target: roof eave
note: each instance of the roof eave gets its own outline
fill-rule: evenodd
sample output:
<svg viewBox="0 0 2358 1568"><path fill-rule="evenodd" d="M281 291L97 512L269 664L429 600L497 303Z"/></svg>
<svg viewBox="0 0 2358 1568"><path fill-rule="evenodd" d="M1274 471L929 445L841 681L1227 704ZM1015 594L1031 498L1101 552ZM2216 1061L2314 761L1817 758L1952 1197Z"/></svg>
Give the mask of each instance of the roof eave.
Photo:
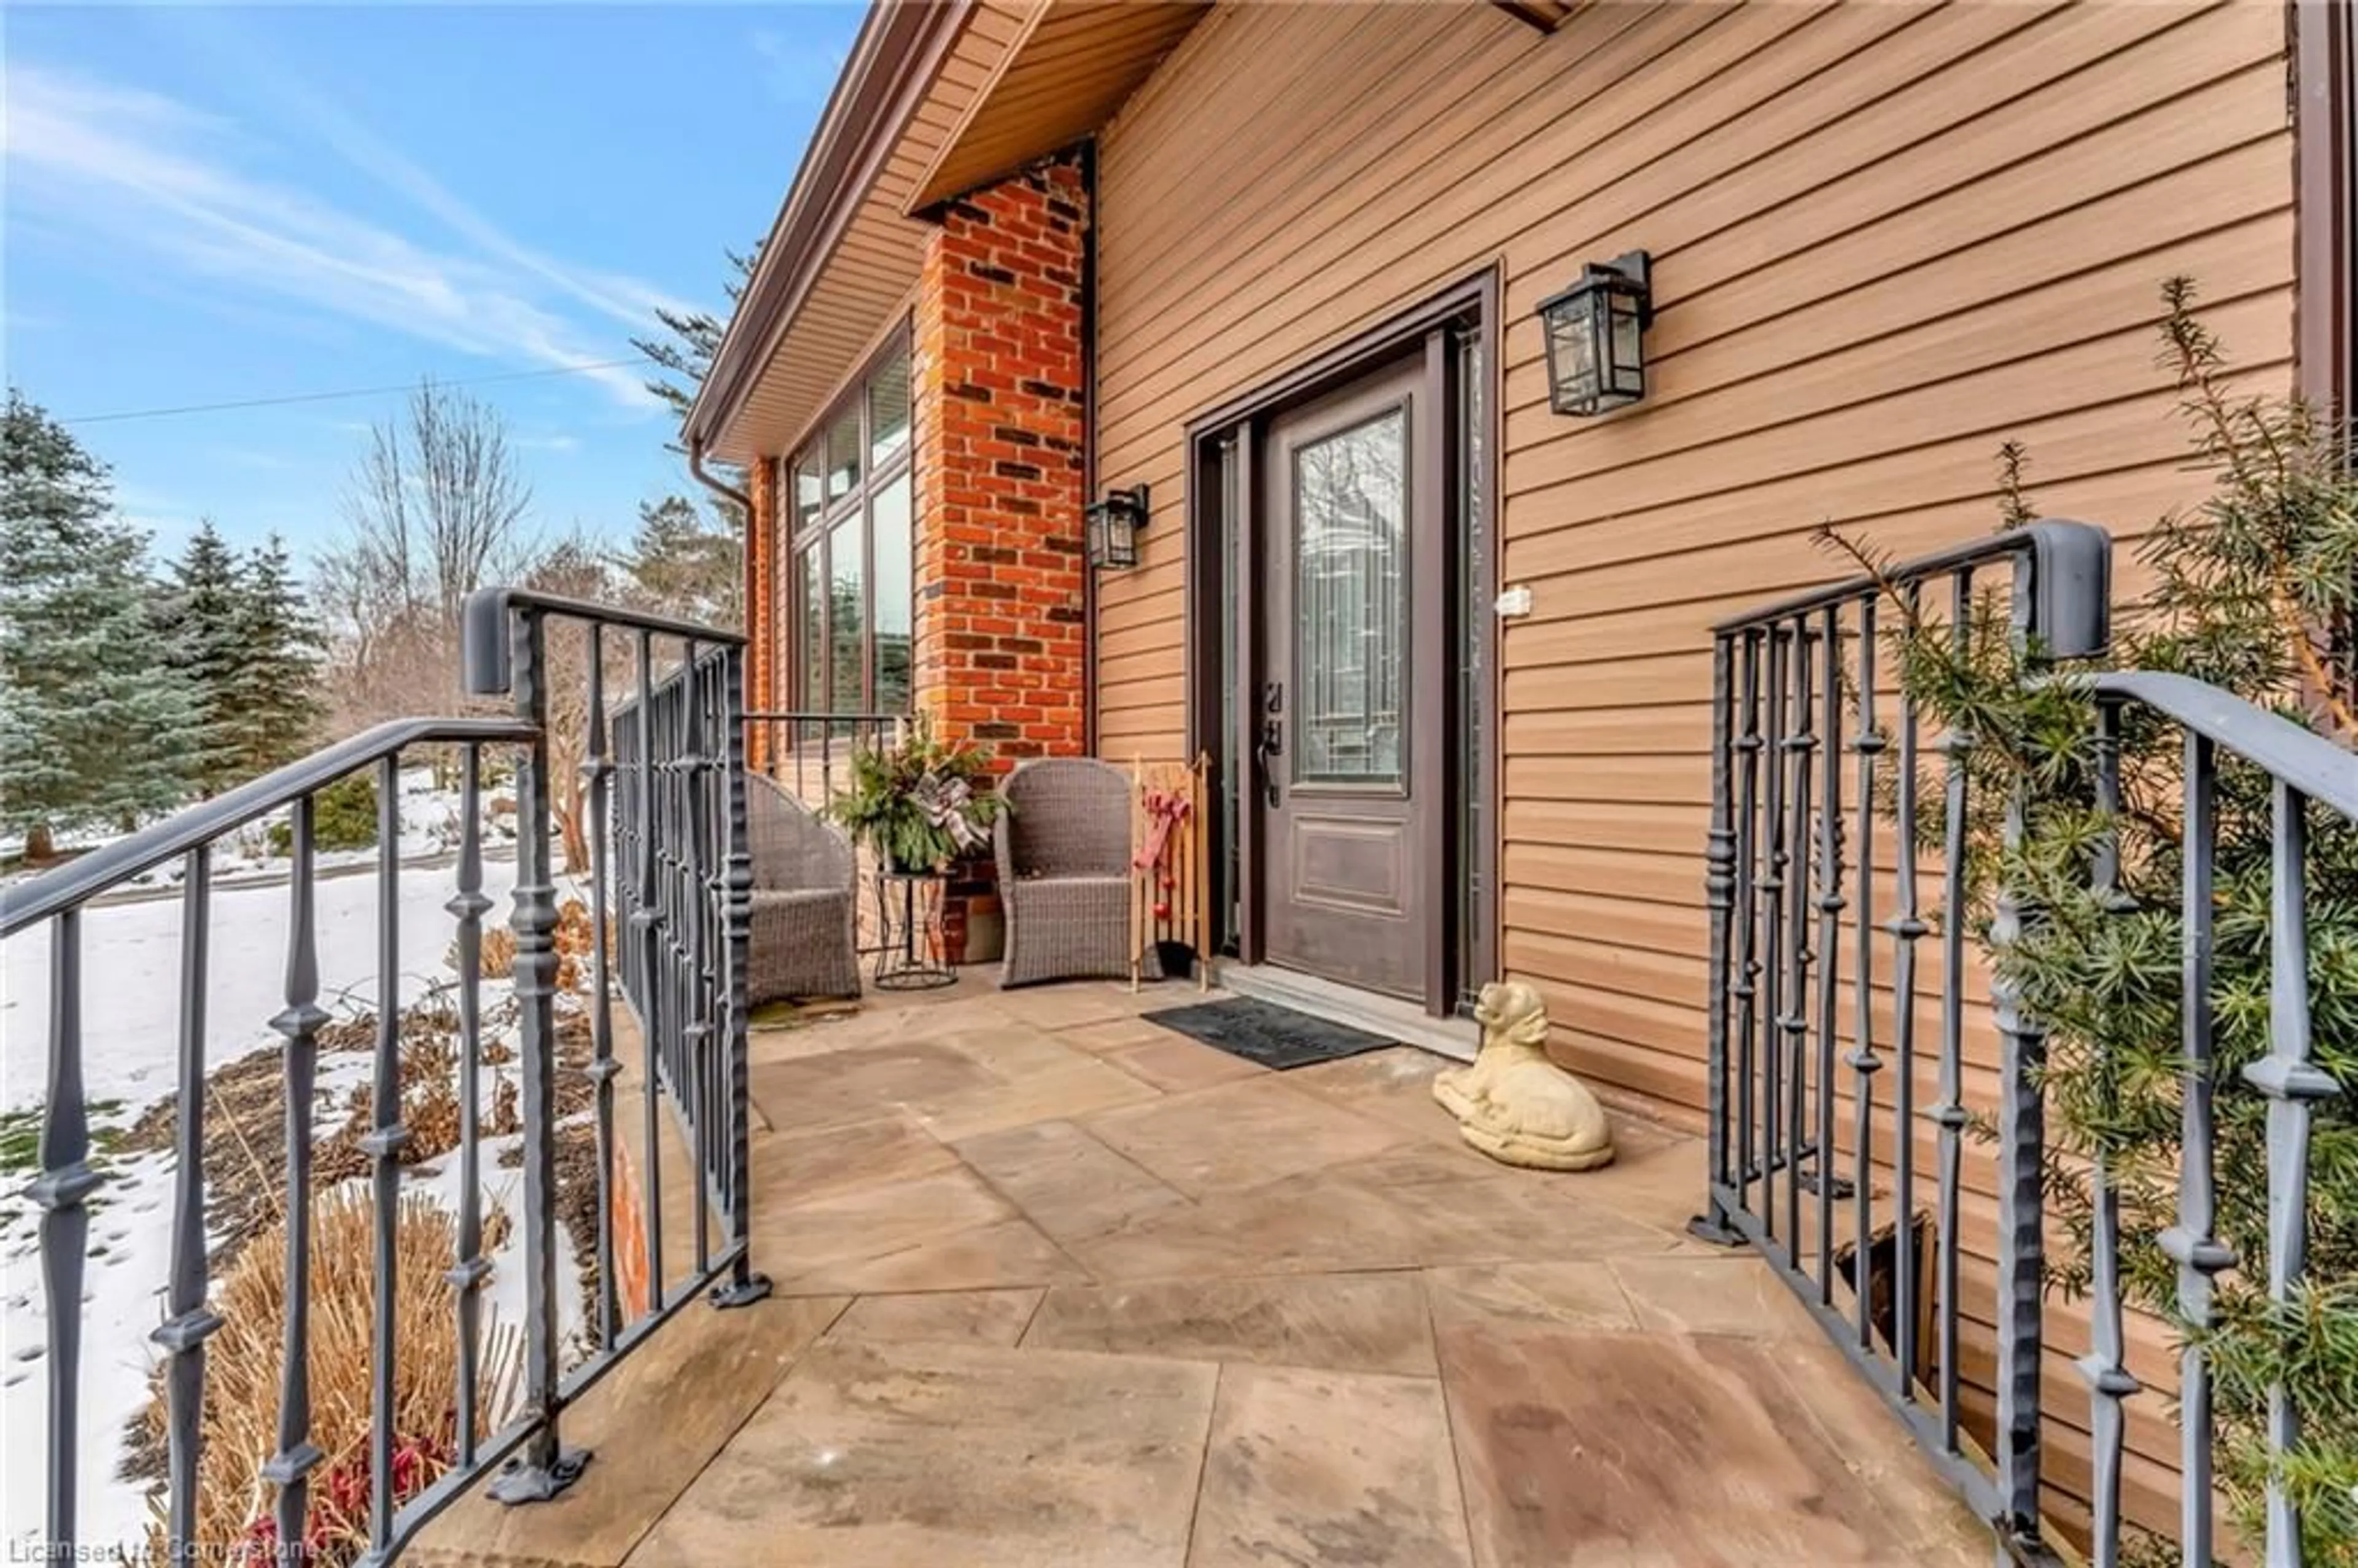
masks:
<svg viewBox="0 0 2358 1568"><path fill-rule="evenodd" d="M877 0L866 18L706 374L683 423L683 439L692 452L721 447L757 381L925 88L972 4L972 0Z"/></svg>

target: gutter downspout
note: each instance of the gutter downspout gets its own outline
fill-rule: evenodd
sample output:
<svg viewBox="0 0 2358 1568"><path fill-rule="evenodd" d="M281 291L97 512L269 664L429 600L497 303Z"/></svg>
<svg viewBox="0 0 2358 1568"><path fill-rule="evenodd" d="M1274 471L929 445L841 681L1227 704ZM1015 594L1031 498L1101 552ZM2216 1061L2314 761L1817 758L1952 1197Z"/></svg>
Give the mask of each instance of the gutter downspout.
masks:
<svg viewBox="0 0 2358 1568"><path fill-rule="evenodd" d="M739 507L746 522L741 547L743 580L744 631L750 644L753 637L756 587L752 574L754 553L752 533L757 522L750 494L717 480L704 466L704 444L701 438L691 438L687 452L689 475L715 495Z"/></svg>
<svg viewBox="0 0 2358 1568"><path fill-rule="evenodd" d="M753 569L756 556L752 534L759 522L749 493L728 485L712 475L704 466L704 442L701 437L691 437L687 448L687 466L691 477L714 495L739 507L744 521L741 547L741 602L749 667L744 677L743 701L748 708L769 706L767 699L756 701L753 686L774 660L768 647L767 618L757 615L757 588ZM765 770L770 763L766 752L766 727L751 727L763 733L747 737L751 762L755 769Z"/></svg>
<svg viewBox="0 0 2358 1568"><path fill-rule="evenodd" d="M1098 451L1097 323L1098 307L1098 149L1094 135L1080 146L1079 161L1085 207L1080 281L1080 354L1083 399L1084 507L1097 499L1098 480ZM1097 756L1099 743L1098 660L1098 588L1097 569L1087 565L1084 549L1084 643L1082 666L1085 755Z"/></svg>

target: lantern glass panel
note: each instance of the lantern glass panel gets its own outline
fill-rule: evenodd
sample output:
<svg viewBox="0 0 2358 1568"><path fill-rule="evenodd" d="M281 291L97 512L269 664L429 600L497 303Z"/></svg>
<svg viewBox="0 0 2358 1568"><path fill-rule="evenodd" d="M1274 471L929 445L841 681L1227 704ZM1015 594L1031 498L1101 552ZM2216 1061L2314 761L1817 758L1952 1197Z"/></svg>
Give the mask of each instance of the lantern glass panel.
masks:
<svg viewBox="0 0 2358 1568"><path fill-rule="evenodd" d="M1598 381L1595 332L1591 318L1592 292L1577 291L1551 307L1546 316L1547 346L1553 406L1559 412L1575 412L1588 406L1596 395Z"/></svg>
<svg viewBox="0 0 2358 1568"><path fill-rule="evenodd" d="M1645 391L1642 349L1640 302L1635 292L1616 287L1606 292L1609 320L1609 387L1612 405L1638 401Z"/></svg>

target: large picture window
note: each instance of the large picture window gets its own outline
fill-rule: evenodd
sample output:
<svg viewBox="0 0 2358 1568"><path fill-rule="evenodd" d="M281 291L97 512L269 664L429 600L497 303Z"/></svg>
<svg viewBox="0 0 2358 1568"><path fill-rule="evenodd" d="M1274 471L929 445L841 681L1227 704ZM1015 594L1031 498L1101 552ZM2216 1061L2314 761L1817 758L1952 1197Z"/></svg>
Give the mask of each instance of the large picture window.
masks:
<svg viewBox="0 0 2358 1568"><path fill-rule="evenodd" d="M814 428L807 446L780 463L781 493L788 498L783 569L790 576L782 596L792 623L780 646L789 665L783 686L798 711L905 713L912 697L913 565L909 346L904 333L885 348Z"/></svg>

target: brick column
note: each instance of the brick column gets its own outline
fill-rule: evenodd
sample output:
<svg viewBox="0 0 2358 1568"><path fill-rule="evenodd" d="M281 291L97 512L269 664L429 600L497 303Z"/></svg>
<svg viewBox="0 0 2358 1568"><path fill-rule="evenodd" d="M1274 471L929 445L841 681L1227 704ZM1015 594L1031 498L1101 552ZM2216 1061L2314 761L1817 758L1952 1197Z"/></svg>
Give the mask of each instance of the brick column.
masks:
<svg viewBox="0 0 2358 1568"><path fill-rule="evenodd" d="M949 205L927 245L914 315L913 363L916 523L915 703L946 738L980 744L1001 773L1021 758L1085 751L1084 397L1081 285L1086 199L1077 166L1054 159ZM968 870L954 888L947 921L953 956L964 956L968 915L996 909L988 863Z"/></svg>

